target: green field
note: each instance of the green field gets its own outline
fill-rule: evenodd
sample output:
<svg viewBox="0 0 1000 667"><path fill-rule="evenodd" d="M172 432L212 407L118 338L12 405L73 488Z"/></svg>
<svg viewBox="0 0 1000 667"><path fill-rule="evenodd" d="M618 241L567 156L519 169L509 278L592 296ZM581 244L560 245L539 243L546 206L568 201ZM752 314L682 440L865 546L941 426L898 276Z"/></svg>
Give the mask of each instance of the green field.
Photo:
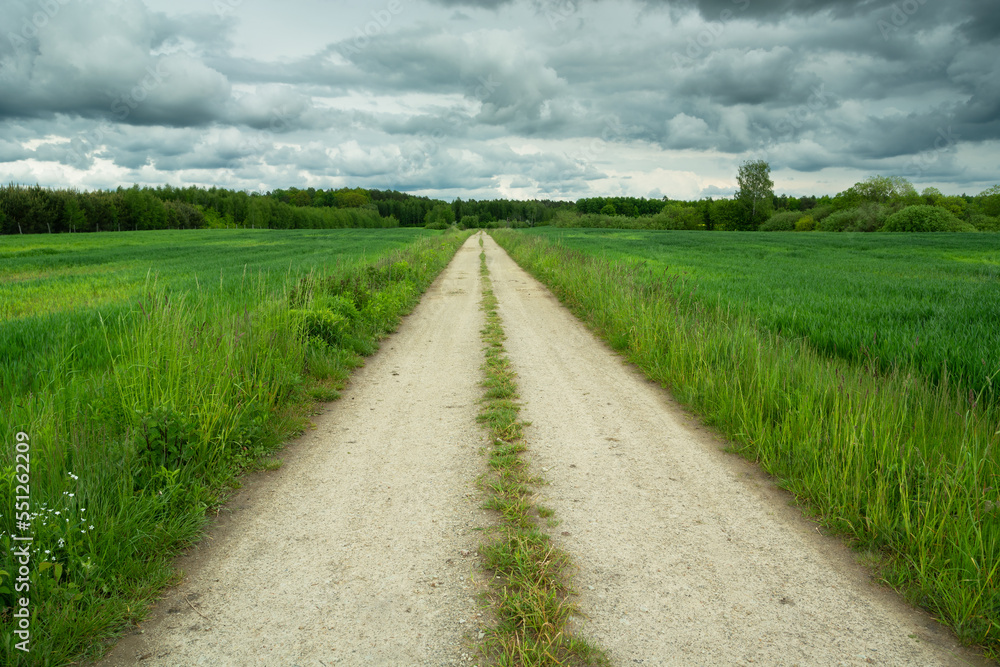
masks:
<svg viewBox="0 0 1000 667"><path fill-rule="evenodd" d="M571 249L614 260L639 263L653 275L681 278L692 298L713 308L736 309L751 315L761 327L787 338L805 338L818 353L875 365L884 372L896 365L915 369L937 384L945 377L996 401L1000 392L1000 235L795 234L791 233L706 235L702 233L581 229L571 230L542 227L529 232Z"/></svg>
<svg viewBox="0 0 1000 667"><path fill-rule="evenodd" d="M284 439L300 430L315 401L333 400L349 373L397 323L446 264L467 235L402 229L356 230L210 230L0 237L0 429L5 441L0 458L0 596L3 664L63 664L100 648L96 641L139 619L146 604L171 577L170 557L196 536L210 507L216 506L240 471L264 465ZM13 591L15 536L32 535L31 615L32 647L30 659L14 648L12 612L23 593ZM13 511L22 480L13 455L18 432L30 447L30 529L17 524Z"/></svg>
<svg viewBox="0 0 1000 667"><path fill-rule="evenodd" d="M983 645L992 658L1000 654L1000 431L1000 405L995 388L1000 350L999 238L983 235L885 236L762 234L707 235L703 233L538 229L525 232L497 230L491 233L515 260L545 283L610 344L731 440L734 449L757 461L835 532L845 535L884 581L952 626L964 641Z"/></svg>
<svg viewBox="0 0 1000 667"><path fill-rule="evenodd" d="M98 316L114 320L131 311L148 291L202 293L221 304L239 305L249 295L248 284L264 292L283 289L287 283L311 272L344 271L431 234L423 230L410 229L354 230L214 230L8 236L0 238L0 357L6 361L0 368L0 396L38 391L55 376L105 370L109 361Z"/></svg>
<svg viewBox="0 0 1000 667"><path fill-rule="evenodd" d="M265 272L271 285L281 282L286 274L347 267L404 246L431 233L424 229L389 229L303 230L176 230L121 234L116 232L76 234L0 236L0 322L32 315L96 307L130 300L142 292L148 273L173 289L190 289L230 281L243 279L245 273Z"/></svg>

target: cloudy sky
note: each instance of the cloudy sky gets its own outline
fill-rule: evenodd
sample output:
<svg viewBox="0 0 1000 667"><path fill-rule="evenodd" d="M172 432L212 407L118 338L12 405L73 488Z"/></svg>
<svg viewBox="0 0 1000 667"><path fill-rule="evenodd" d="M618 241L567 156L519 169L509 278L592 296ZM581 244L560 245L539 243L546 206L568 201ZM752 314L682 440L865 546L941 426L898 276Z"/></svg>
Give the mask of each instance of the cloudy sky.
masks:
<svg viewBox="0 0 1000 667"><path fill-rule="evenodd" d="M121 184L194 184L253 190L293 186L389 188L439 197L573 198L619 194L686 199L731 194L739 164L748 159L768 159L777 193L831 195L872 174L906 176L920 189L933 185L947 194L975 194L1000 181L1000 15L996 0L653 0L638 3L589 0L380 0L351 2L305 0L0 0L0 181L84 189L113 188Z"/></svg>

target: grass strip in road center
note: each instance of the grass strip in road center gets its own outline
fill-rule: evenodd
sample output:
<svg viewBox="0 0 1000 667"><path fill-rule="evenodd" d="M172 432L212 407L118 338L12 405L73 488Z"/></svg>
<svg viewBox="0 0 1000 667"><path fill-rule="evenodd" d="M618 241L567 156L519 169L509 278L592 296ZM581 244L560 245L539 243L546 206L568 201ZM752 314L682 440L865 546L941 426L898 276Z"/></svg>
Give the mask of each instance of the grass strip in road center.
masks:
<svg viewBox="0 0 1000 667"><path fill-rule="evenodd" d="M538 524L540 518L551 518L552 512L535 504L532 487L543 482L540 478L532 476L522 455L526 450L523 435L524 422L520 421L516 375L511 367L504 348L505 335L483 252L480 256L483 285L482 306L486 314L486 325L482 332L485 349L485 389L479 420L488 429L490 437L489 468L481 483L488 496L486 507L498 512L501 518L480 549L484 567L494 575L489 595L496 611L496 625L486 636L481 650L494 664L505 666L608 665L604 653L585 640L573 636L567 627L570 619L577 611L570 599L569 577L570 557L554 545Z"/></svg>

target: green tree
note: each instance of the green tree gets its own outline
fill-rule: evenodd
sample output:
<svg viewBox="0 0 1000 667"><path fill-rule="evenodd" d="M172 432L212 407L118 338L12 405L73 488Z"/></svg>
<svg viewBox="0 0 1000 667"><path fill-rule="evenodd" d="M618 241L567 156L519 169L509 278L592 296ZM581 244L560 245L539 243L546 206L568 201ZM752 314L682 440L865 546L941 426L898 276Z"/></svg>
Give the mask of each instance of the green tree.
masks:
<svg viewBox="0 0 1000 667"><path fill-rule="evenodd" d="M248 214L246 221L252 229L261 228L267 228L272 215L272 200L261 196L255 196L250 199Z"/></svg>
<svg viewBox="0 0 1000 667"><path fill-rule="evenodd" d="M770 166L766 160L749 160L740 165L737 179L740 188L736 195L736 200L742 208L742 214L738 229L745 230L757 230L763 222L769 218L773 207L773 182L770 177Z"/></svg>
<svg viewBox="0 0 1000 667"><path fill-rule="evenodd" d="M938 201L943 198L943 194L937 187L927 187L922 192L920 196L924 199L927 205L937 205Z"/></svg>
<svg viewBox="0 0 1000 667"><path fill-rule="evenodd" d="M956 196L942 196L935 201L934 205L945 209L961 219L966 217L968 203L962 197Z"/></svg>
<svg viewBox="0 0 1000 667"><path fill-rule="evenodd" d="M982 214L993 217L1000 216L1000 184L991 187L981 193L976 198L976 202L979 210Z"/></svg>
<svg viewBox="0 0 1000 667"><path fill-rule="evenodd" d="M620 213L628 217L639 217L640 212L636 204L632 202L623 202L620 206Z"/></svg>
<svg viewBox="0 0 1000 667"><path fill-rule="evenodd" d="M293 187L289 189L287 202L294 206L303 207L312 205L312 195L307 191L298 189Z"/></svg>
<svg viewBox="0 0 1000 667"><path fill-rule="evenodd" d="M371 199L367 191L361 188L349 189L343 188L333 193L335 205L339 208L361 208L371 203Z"/></svg>
<svg viewBox="0 0 1000 667"><path fill-rule="evenodd" d="M866 202L883 204L904 201L913 204L923 203L913 185L906 179L898 176L886 177L876 175L855 184L844 193L850 205L856 206Z"/></svg>
<svg viewBox="0 0 1000 667"><path fill-rule="evenodd" d="M37 233L45 232L50 233L63 231L60 226L62 210L57 199L53 193L37 185L30 188L29 196L31 203L27 218L32 232Z"/></svg>
<svg viewBox="0 0 1000 667"><path fill-rule="evenodd" d="M698 206L701 213L703 222L705 229L710 231L714 229L714 221L711 215L711 209L713 202L713 198L709 197L699 201Z"/></svg>
<svg viewBox="0 0 1000 667"><path fill-rule="evenodd" d="M455 223L455 215L451 206L447 204L437 204L425 215L425 225L442 225L447 226Z"/></svg>
<svg viewBox="0 0 1000 667"><path fill-rule="evenodd" d="M86 226L86 217L77 199L76 194L72 194L66 198L64 207L65 213L66 224L70 232L77 232Z"/></svg>
<svg viewBox="0 0 1000 667"><path fill-rule="evenodd" d="M729 199L722 199L711 202L709 209L710 220L712 229L731 230L738 229L742 218L742 208L739 202Z"/></svg>
<svg viewBox="0 0 1000 667"><path fill-rule="evenodd" d="M660 212L653 217L653 229L691 230L698 229L704 224L702 211L696 207L686 206L679 203L668 203Z"/></svg>

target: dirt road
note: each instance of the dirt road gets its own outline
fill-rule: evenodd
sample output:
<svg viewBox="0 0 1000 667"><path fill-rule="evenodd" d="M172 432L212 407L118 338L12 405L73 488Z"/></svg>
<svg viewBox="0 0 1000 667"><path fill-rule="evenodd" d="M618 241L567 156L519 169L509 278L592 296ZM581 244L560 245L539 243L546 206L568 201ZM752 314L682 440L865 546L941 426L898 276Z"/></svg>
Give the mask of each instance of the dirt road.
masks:
<svg viewBox="0 0 1000 667"><path fill-rule="evenodd" d="M527 442L550 485L542 490L543 501L562 522L552 537L576 559L581 608L588 616L578 629L607 650L616 665L954 665L983 663L963 650L929 618L904 606L895 595L875 588L844 546L818 533L758 469L722 450L725 445L677 408L666 392L626 365L561 306L552 294L515 264L500 248L487 241L488 265L508 337L506 347L519 378Z"/></svg>
<svg viewBox="0 0 1000 667"><path fill-rule="evenodd" d="M874 585L845 548L820 534L756 468L720 449L725 445L677 409L664 391L625 365L486 237L486 250L512 364L517 369L533 465L551 482L540 493L562 523L550 532L580 568L575 581L586 617L576 629L608 650L615 665L982 665L984 661L958 648L947 632ZM481 357L477 236L472 238L398 331L354 378L342 398L315 421L317 428L289 447L284 468L255 478L232 503L232 512L182 565L190 575L168 595L140 634L123 640L106 665L146 665L473 665L471 645L479 633L475 529L490 522L473 484L485 465L479 450L485 439L476 423Z"/></svg>
<svg viewBox="0 0 1000 667"><path fill-rule="evenodd" d="M122 641L106 664L155 666L230 665L462 665L462 654L472 654L466 636L476 638L479 607L473 582L478 534L471 530L489 522L474 486L482 467L483 434L476 421L481 373L479 245L467 243L401 327L356 374L341 399L313 421L317 427L288 448L282 469L259 477L231 502L233 513L181 567L189 574L182 585L168 594L141 633Z"/></svg>

